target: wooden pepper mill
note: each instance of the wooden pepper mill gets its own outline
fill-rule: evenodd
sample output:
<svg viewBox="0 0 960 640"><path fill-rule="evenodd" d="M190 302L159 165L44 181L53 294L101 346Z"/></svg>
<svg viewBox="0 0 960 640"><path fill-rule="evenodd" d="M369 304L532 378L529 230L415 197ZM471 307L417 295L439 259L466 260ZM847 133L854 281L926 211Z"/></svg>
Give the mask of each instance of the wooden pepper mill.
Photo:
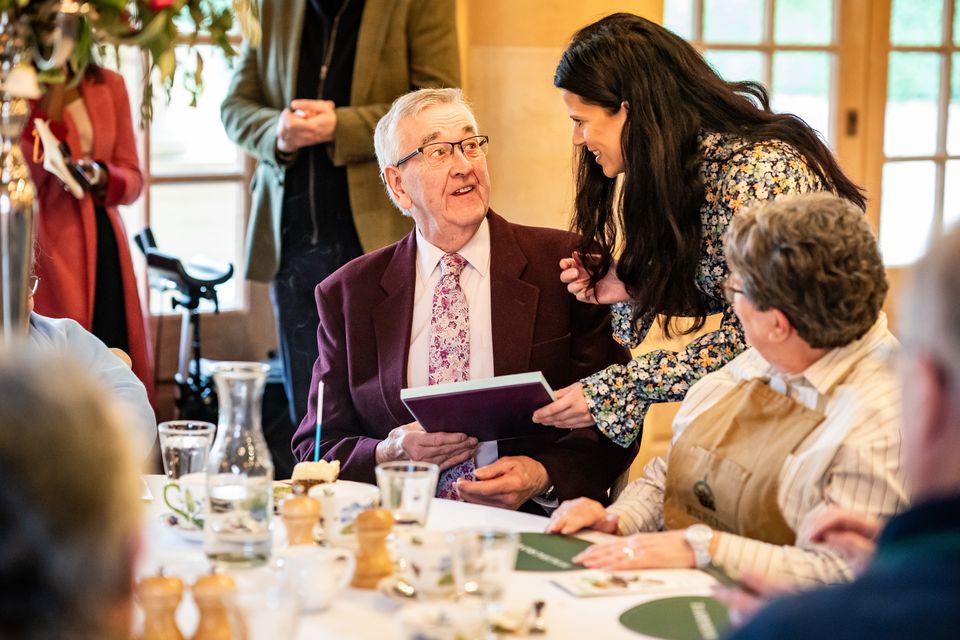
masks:
<svg viewBox="0 0 960 640"><path fill-rule="evenodd" d="M302 494L302 489L299 494L287 498L282 504L280 508L281 515L287 532L287 542L289 546L314 544L313 531L315 526L318 522L321 508L319 502L315 499Z"/></svg>
<svg viewBox="0 0 960 640"><path fill-rule="evenodd" d="M209 574L198 577L192 588L193 596L199 610L199 620L197 628L191 640L238 640L232 624L233 611L228 599L236 590L235 580L229 576L218 574Z"/></svg>
<svg viewBox="0 0 960 640"><path fill-rule="evenodd" d="M358 514L355 523L355 528L359 544L356 567L351 586L363 589L373 589L381 579L393 574L393 564L387 547L386 540L392 530L394 519L391 513L385 509L369 509Z"/></svg>
<svg viewBox="0 0 960 640"><path fill-rule="evenodd" d="M138 640L184 640L175 620L176 610L182 598L184 588L183 583L179 578L168 577L161 575L145 577L137 584L136 595L144 612L143 631Z"/></svg>

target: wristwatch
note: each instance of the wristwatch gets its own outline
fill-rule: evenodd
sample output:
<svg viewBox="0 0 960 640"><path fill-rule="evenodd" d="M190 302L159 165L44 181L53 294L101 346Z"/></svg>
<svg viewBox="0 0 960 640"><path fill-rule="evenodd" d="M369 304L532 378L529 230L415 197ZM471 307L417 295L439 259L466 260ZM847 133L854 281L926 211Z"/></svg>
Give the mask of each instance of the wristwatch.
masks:
<svg viewBox="0 0 960 640"><path fill-rule="evenodd" d="M713 531L709 526L702 524L695 524L687 528L685 532L685 540L690 546L694 553L696 568L702 568L708 565L712 562L712 557L710 551L710 544L714 535Z"/></svg>

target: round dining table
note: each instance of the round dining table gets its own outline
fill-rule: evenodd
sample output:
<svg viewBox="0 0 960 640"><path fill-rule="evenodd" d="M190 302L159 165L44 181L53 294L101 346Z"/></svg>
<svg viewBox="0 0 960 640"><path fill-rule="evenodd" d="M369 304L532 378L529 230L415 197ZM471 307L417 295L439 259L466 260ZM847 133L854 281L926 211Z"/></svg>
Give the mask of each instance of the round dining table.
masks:
<svg viewBox="0 0 960 640"><path fill-rule="evenodd" d="M535 636L541 638L646 638L619 623L621 614L639 604L659 598L680 595L709 595L714 579L692 568L657 572L663 587L652 587L641 594L576 597L551 581L559 576L568 576L577 572L514 572L504 594L504 604L507 610L529 610L535 600L545 601L546 633ZM407 603L374 590L346 588L325 611L301 614L295 638L301 640L321 638L339 639L404 638L400 612ZM161 475L145 476L144 505L144 543L138 566L139 576L151 575L162 569L166 575L182 577L188 587L197 576L210 569L197 536L185 535L169 525L165 517L169 510L162 499L164 479ZM543 532L549 519L537 515L435 498L430 508L426 529L443 531L475 527L496 528L519 532ZM187 593L177 612L177 621L185 637L190 637L197 624L198 611ZM577 537L595 541L610 538L605 534L591 532ZM282 521L276 517L273 527L283 527Z"/></svg>

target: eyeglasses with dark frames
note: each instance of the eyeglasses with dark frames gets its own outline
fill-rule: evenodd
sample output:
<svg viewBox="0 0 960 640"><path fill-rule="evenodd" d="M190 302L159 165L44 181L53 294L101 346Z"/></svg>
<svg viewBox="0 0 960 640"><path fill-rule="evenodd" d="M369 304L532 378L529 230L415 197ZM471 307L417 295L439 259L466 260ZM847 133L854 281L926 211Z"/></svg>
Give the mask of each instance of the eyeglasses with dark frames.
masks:
<svg viewBox="0 0 960 640"><path fill-rule="evenodd" d="M430 166L434 167L443 165L452 158L456 147L459 147L464 156L471 161L486 156L489 137L484 135L469 136L462 140L455 142L438 141L429 143L419 147L396 162L394 166L398 168L408 161L418 155L422 155L425 162Z"/></svg>

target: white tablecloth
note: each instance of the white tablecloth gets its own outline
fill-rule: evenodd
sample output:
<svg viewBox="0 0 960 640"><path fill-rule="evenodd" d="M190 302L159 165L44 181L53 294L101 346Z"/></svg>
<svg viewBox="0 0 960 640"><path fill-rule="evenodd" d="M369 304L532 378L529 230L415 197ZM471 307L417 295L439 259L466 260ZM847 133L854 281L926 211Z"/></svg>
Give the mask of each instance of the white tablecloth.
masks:
<svg viewBox="0 0 960 640"><path fill-rule="evenodd" d="M564 575L551 572L516 572L506 592L505 601L510 608L524 609L537 598L547 602L545 612L548 630L544 638L643 638L623 627L618 619L623 612L642 602L668 595L677 595L677 590L668 584L662 594L612 596L585 598L574 597L550 582L551 576ZM343 592L329 609L320 613L304 614L301 618L297 640L322 638L353 639L368 638L389 639L403 637L397 613L403 605L376 592L352 589ZM162 523L162 515L168 510L161 499L163 476L148 476L147 481L154 498L145 504L145 542L138 573L145 575L154 573L162 565L167 574L184 577L188 583L209 566L198 542L189 542ZM542 532L547 522L544 517L446 500L433 500L427 526L431 529L446 530L477 526L497 527L520 532ZM696 583L704 586L690 590L689 595L708 594L712 579L698 571L676 570L676 579L685 583ZM178 622L188 638L196 624L196 609L187 595L178 613Z"/></svg>

